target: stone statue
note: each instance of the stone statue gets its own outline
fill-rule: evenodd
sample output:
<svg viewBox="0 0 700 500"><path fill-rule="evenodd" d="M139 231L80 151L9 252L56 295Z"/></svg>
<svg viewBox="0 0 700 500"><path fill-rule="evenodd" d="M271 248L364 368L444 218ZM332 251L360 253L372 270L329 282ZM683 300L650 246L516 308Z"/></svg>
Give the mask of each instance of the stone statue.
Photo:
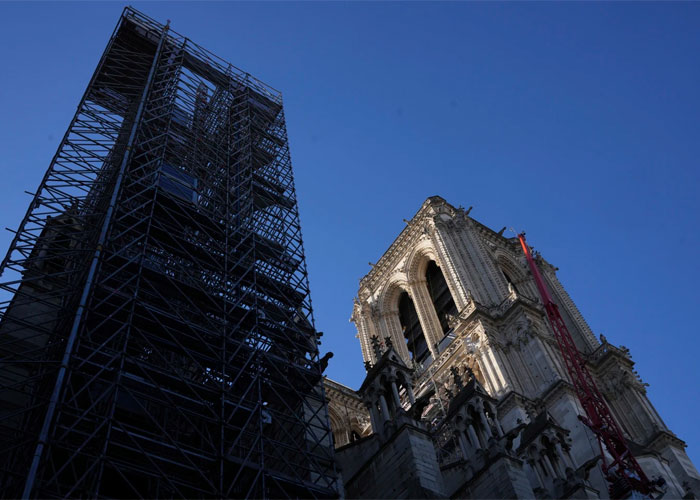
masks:
<svg viewBox="0 0 700 500"><path fill-rule="evenodd" d="M327 352L319 361L319 362L322 374L325 371L328 365L330 359L334 356L334 352Z"/></svg>

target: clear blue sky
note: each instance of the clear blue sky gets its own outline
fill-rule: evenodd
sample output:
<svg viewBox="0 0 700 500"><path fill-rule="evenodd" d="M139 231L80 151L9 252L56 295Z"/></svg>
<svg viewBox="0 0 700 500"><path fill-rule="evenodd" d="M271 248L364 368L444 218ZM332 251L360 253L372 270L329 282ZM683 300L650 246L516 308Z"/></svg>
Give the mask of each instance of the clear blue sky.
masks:
<svg viewBox="0 0 700 500"><path fill-rule="evenodd" d="M700 3L317 3L155 3L134 3L134 7L163 22L170 18L174 29L283 92L317 324L325 333L323 349L336 352L327 373L342 383L358 388L364 373L354 327L348 321L359 280L386 249L427 196L439 194L455 205L474 206L472 216L497 230L504 226L527 230L529 241L560 269L559 276L595 332L629 347L654 403L669 426L688 443L690 456L700 465L699 330L698 326L700 177ZM0 227L16 228L30 200L22 191L35 189L52 157L125 3L8 3L0 5L0 117ZM10 241L6 231L0 239L3 254Z"/></svg>

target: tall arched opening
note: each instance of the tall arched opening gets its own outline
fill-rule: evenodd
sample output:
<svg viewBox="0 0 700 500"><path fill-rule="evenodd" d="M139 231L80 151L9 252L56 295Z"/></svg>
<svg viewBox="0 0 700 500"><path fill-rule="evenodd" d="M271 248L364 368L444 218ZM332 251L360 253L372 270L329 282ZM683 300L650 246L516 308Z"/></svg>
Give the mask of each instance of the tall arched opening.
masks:
<svg viewBox="0 0 700 500"><path fill-rule="evenodd" d="M426 277L429 293L435 310L440 323L443 335L447 333L450 329L448 317L457 315L457 308L451 294L443 274L441 270L434 261L429 261L426 271Z"/></svg>
<svg viewBox="0 0 700 500"><path fill-rule="evenodd" d="M412 359L418 363L422 363L430 354L424 333L422 329L414 303L408 293L404 291L399 298L399 318L406 344Z"/></svg>

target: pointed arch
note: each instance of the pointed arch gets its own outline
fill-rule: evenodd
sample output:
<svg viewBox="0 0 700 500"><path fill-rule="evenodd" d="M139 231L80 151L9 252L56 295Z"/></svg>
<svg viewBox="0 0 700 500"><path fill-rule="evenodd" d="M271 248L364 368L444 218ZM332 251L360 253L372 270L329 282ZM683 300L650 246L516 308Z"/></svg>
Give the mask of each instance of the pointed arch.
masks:
<svg viewBox="0 0 700 500"><path fill-rule="evenodd" d="M439 342L450 329L450 316L457 316L458 311L454 297L453 288L443 270L437 252L430 242L426 241L416 247L407 260L406 267L406 273L409 283L413 283L417 286L423 286L427 290L433 310L439 324L439 331L433 332L436 342Z"/></svg>
<svg viewBox="0 0 700 500"><path fill-rule="evenodd" d="M427 267L430 261L438 262L439 261L437 253L432 245L426 241L416 246L406 260L406 277L409 282L414 282L424 280Z"/></svg>
<svg viewBox="0 0 700 500"><path fill-rule="evenodd" d="M438 318L443 335L447 334L452 328L452 318L456 317L458 313L456 305L443 274L441 270L435 261L430 260L426 268L426 280L429 294L434 308Z"/></svg>
<svg viewBox="0 0 700 500"><path fill-rule="evenodd" d="M395 273L387 282L382 289L378 297L377 302L379 309L379 320L382 324L385 330L392 339L397 351L400 355L405 363L410 364L412 356L406 345L399 318L399 298L402 293L407 293L409 288L404 275L400 273Z"/></svg>
<svg viewBox="0 0 700 500"><path fill-rule="evenodd" d="M407 292L409 288L405 275L400 273L396 273L387 281L379 295L378 300L380 314L385 314L391 312L398 312L398 301L399 295L403 292Z"/></svg>
<svg viewBox="0 0 700 500"><path fill-rule="evenodd" d="M328 414L330 422L331 431L333 438L335 449L346 444L347 444L347 429L344 424L343 419L333 405L329 404L328 407Z"/></svg>
<svg viewBox="0 0 700 500"><path fill-rule="evenodd" d="M497 266L503 277L505 285L513 289L517 294L524 295L529 298L534 298L533 293L536 290L532 290L527 273L520 267L515 259L501 251L496 253L495 258Z"/></svg>

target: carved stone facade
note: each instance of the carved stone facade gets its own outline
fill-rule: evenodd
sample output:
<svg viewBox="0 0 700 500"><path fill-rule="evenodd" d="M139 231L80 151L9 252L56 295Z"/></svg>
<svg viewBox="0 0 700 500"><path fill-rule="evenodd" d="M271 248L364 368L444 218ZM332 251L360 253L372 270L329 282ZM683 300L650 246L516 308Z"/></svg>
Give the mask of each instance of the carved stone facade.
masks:
<svg viewBox="0 0 700 500"><path fill-rule="evenodd" d="M420 495L438 497L608 498L607 484L602 475L596 439L578 418L583 412L571 384L517 239L503 236L472 219L466 209L454 207L439 197L430 197L361 282L351 319L356 325L368 376L358 392L326 380L331 421L348 497L412 496L411 489L391 468L389 452L402 453L397 443L411 443L401 467L421 467L421 471L401 471L421 478ZM645 471L651 478L664 477L666 497L700 496L700 476L684 450L685 444L670 431L646 396L645 385L636 372L628 350L597 339L556 276L556 268L540 258L542 273L571 333ZM372 478L382 466L395 487L392 491L368 488L362 478Z"/></svg>
<svg viewBox="0 0 700 500"><path fill-rule="evenodd" d="M366 409L356 391L325 377L324 386L335 447L338 448L367 436L371 433L370 419Z"/></svg>

